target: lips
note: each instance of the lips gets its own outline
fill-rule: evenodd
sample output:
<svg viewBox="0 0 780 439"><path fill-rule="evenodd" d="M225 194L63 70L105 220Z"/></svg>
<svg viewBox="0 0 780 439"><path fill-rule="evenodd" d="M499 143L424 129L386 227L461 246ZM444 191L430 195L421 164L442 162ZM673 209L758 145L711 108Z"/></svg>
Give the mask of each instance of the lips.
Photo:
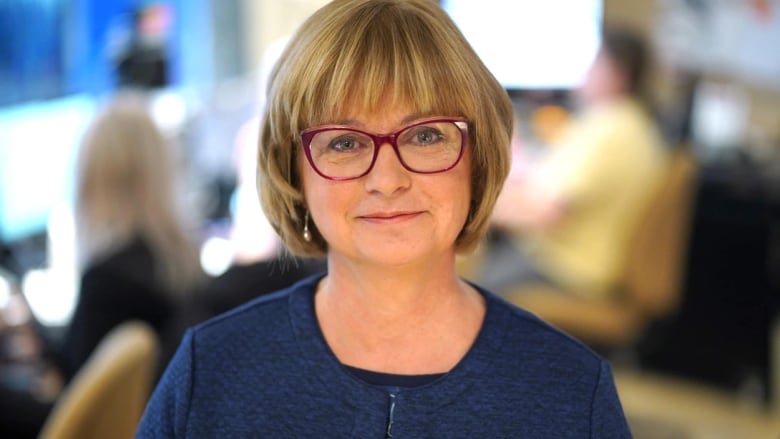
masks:
<svg viewBox="0 0 780 439"><path fill-rule="evenodd" d="M392 212L374 212L359 216L359 218L367 221L387 223L403 221L414 218L422 213L419 211L396 211Z"/></svg>

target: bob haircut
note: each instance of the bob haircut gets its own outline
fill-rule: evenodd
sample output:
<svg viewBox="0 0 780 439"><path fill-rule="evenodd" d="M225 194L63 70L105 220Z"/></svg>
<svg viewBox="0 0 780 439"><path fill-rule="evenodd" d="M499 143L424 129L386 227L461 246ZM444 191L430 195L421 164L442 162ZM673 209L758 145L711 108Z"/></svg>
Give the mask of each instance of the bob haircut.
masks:
<svg viewBox="0 0 780 439"><path fill-rule="evenodd" d="M485 66L446 13L432 0L334 0L313 14L295 33L272 71L267 90L267 105L261 130L258 160L258 190L263 208L269 220L291 253L308 256L321 256L327 252L327 243L310 221L311 242L304 240L301 234L308 216L300 178L300 166L305 166L299 132L310 127L334 122L356 108L366 113L380 112L383 107L397 103L409 105L412 110L422 115L464 117L469 123L469 146L472 155L470 212L455 243L457 251L464 252L473 249L487 230L493 207L509 170L511 137L513 126L513 109L507 93Z"/></svg>

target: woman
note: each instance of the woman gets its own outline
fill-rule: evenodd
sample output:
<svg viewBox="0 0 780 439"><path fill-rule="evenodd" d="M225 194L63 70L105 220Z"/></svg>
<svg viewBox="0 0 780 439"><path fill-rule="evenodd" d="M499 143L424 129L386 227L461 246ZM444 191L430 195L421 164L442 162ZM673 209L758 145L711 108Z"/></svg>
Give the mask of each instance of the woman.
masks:
<svg viewBox="0 0 780 439"><path fill-rule="evenodd" d="M83 139L78 162L75 217L79 268L82 274L79 297L74 315L65 337L63 354L66 375L72 376L84 363L102 338L114 327L127 320L142 319L161 332L171 316L180 297L194 288L203 279L196 246L182 211L176 191L177 165L172 149L148 113L140 97L124 94L117 97L95 120Z"/></svg>
<svg viewBox="0 0 780 439"><path fill-rule="evenodd" d="M531 437L568 436L629 437L608 365L586 348L491 294L457 278L455 253L470 249L481 239L507 171L513 110L507 96L439 6L428 0L335 0L316 12L295 34L272 75L261 139L259 170L261 199L269 220L292 252L309 255L326 254L329 271L248 304L189 331L152 397L139 430L138 437Z"/></svg>
<svg viewBox="0 0 780 439"><path fill-rule="evenodd" d="M76 308L61 345L53 346L50 353L60 374L67 384L86 362L103 337L112 329L125 321L138 319L147 322L162 335L183 294L194 288L203 279L195 246L182 215L178 212L175 191L176 164L170 147L148 114L140 97L124 94L115 98L93 121L82 141L76 175L76 200L75 211L80 287ZM0 438L35 438L49 415L54 401L42 400L37 394L0 387Z"/></svg>

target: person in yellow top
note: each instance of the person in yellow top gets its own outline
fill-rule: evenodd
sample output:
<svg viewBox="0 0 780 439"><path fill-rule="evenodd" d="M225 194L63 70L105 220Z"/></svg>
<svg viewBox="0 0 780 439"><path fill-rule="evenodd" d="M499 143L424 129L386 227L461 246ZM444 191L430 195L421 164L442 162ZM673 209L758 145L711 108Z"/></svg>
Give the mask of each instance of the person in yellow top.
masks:
<svg viewBox="0 0 780 439"><path fill-rule="evenodd" d="M510 176L498 201L493 220L494 228L510 238L502 242L494 239L488 247L481 281L502 292L515 290L528 283L550 284L565 292L595 298L607 297L614 291L620 273L629 234L649 196L663 174L666 162L666 150L663 137L641 101L647 51L641 38L626 29L608 28L604 31L601 47L577 95L582 111L575 117L556 143L548 146L542 156L518 175Z"/></svg>

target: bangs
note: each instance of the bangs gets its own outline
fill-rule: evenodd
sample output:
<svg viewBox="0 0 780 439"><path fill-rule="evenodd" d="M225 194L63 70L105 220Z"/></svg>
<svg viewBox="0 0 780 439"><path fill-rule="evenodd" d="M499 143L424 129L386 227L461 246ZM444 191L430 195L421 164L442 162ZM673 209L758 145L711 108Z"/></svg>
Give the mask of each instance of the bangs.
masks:
<svg viewBox="0 0 780 439"><path fill-rule="evenodd" d="M435 32L428 23L400 8L396 8L379 14L379 10L373 10L373 16L365 20L353 20L357 27L352 34L342 34L334 47L342 47L341 51L322 61L320 65L321 71L313 76L321 79L311 84L308 94L312 105L309 114L301 114L305 126L321 125L339 120L351 114L380 112L383 107L397 104L410 105L412 111L421 115L471 116L463 113L463 109L474 108L473 101L463 93L469 80L466 73L455 71L453 60L458 58L454 50L448 50L451 46L435 40Z"/></svg>

